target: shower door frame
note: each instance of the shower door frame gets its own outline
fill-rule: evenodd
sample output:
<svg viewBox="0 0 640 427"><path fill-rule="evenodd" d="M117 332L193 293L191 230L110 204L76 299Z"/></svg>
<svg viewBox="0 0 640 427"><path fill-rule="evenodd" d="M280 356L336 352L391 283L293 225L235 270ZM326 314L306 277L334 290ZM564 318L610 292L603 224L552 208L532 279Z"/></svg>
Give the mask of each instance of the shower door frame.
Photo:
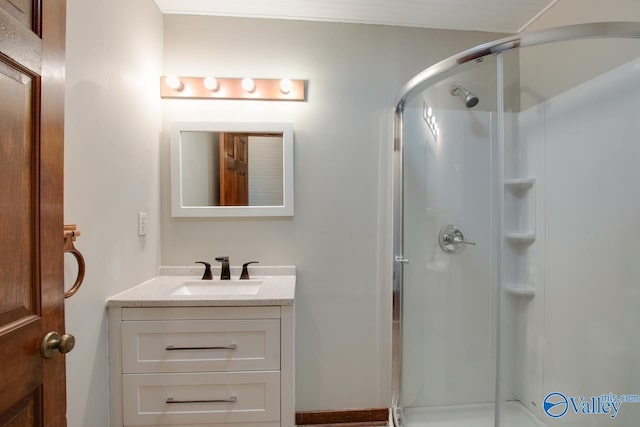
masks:
<svg viewBox="0 0 640 427"><path fill-rule="evenodd" d="M391 413L395 427L404 427L401 397L402 354L402 325L403 267L408 261L404 256L404 187L403 178L404 168L403 159L404 151L403 128L404 111L407 101L439 81L445 73L461 65L476 61L487 56L499 54L514 49L564 41L598 38L640 38L640 22L601 22L595 23L579 24L547 29L508 37L480 45L450 57L428 68L414 77L403 86L394 107L393 138L394 149L393 156L393 182L392 186L393 196L393 239L392 298L392 391ZM501 268L498 273L502 275Z"/></svg>

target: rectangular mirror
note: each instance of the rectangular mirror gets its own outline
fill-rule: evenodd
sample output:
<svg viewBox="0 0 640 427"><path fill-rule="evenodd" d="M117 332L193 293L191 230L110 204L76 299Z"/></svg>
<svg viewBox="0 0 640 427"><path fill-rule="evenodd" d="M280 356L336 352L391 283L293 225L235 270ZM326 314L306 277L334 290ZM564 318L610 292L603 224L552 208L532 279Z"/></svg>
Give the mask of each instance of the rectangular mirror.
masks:
<svg viewBox="0 0 640 427"><path fill-rule="evenodd" d="M293 126L289 123L207 122L176 122L171 125L171 181L172 217L273 216L293 216Z"/></svg>

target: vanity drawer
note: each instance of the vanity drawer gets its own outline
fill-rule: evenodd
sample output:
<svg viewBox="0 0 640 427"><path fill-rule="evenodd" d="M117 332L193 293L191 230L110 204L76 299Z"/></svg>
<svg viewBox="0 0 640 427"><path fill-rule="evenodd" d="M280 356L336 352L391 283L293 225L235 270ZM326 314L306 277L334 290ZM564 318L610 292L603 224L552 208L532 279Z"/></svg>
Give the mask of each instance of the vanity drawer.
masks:
<svg viewBox="0 0 640 427"><path fill-rule="evenodd" d="M232 373L143 374L123 375L123 420L125 425L169 425L225 423L275 422L280 420L280 372L236 372Z"/></svg>
<svg viewBox="0 0 640 427"><path fill-rule="evenodd" d="M280 369L280 319L252 319L250 320L206 320L168 321L122 321L123 373L181 372L222 371L275 370Z"/></svg>

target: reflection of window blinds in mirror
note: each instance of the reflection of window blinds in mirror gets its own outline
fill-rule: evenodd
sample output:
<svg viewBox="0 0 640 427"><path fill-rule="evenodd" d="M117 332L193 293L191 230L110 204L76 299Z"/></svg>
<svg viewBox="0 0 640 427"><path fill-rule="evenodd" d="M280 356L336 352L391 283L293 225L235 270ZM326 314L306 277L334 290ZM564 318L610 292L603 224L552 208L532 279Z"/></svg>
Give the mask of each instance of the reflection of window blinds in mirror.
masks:
<svg viewBox="0 0 640 427"><path fill-rule="evenodd" d="M249 169L249 206L274 206L283 205L283 150L282 138L278 137L256 137L250 136L248 147ZM260 162L256 162L251 160L260 158Z"/></svg>

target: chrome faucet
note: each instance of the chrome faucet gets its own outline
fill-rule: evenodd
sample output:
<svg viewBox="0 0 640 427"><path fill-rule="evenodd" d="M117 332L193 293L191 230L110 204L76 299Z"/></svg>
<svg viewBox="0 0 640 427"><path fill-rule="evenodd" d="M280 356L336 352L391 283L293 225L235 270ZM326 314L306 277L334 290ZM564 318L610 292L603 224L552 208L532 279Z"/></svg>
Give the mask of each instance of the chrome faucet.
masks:
<svg viewBox="0 0 640 427"><path fill-rule="evenodd" d="M220 280L230 280L231 278L229 263L229 257L227 256L224 256L220 257L216 257L215 260L222 263Z"/></svg>

